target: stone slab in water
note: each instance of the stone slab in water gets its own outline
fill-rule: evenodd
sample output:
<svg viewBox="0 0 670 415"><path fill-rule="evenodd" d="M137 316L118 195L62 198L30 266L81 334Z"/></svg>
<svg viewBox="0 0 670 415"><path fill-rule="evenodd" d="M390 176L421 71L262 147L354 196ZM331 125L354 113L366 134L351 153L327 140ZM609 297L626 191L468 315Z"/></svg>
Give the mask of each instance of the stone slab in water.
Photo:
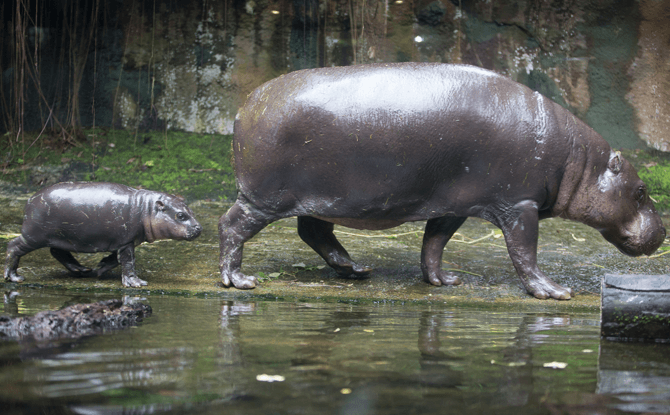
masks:
<svg viewBox="0 0 670 415"><path fill-rule="evenodd" d="M626 341L643 341L670 342L670 275L618 274L606 274L602 281L601 312L601 336L609 340Z"/></svg>

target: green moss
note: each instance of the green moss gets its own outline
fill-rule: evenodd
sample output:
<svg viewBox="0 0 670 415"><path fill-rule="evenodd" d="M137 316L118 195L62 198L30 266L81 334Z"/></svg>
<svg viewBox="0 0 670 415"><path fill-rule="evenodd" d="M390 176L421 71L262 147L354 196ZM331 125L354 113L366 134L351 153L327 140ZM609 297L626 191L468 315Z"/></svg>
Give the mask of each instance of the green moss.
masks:
<svg viewBox="0 0 670 415"><path fill-rule="evenodd" d="M63 147L62 142L49 141L47 137L40 137L33 146L25 150L18 144L12 145L5 141L0 146L9 150L10 156L2 180L23 186L31 190L45 185L34 179L36 169L46 169L54 172L51 181L70 180L109 181L155 190L179 194L190 199L234 200L236 194L234 174L230 161L232 135L209 135L180 132L154 132L136 133L123 130L108 130L98 129L84 131L86 139L76 146ZM27 138L25 142L32 142L36 138Z"/></svg>
<svg viewBox="0 0 670 415"><path fill-rule="evenodd" d="M654 199L657 210L664 212L670 211L670 162L666 161L652 166L642 168L638 171L638 175L646 184L648 188L650 196Z"/></svg>

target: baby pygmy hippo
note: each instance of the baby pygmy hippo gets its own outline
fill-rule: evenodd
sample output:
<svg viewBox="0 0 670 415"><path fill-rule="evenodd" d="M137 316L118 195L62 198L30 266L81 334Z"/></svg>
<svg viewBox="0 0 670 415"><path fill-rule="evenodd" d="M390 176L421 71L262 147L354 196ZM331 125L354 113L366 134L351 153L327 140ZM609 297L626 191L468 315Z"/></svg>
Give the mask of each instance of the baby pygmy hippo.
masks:
<svg viewBox="0 0 670 415"><path fill-rule="evenodd" d="M122 282L125 287L142 287L148 283L135 275L135 264L134 247L145 241L150 242L161 239L192 240L200 235L202 228L191 211L181 199L164 193L146 190L140 190L114 183L76 182L54 184L39 191L27 201L21 235L8 243L4 277L6 281L20 282L25 279L17 273L20 257L39 248L50 247L52 255L72 273L89 275L97 277L120 264L122 268ZM72 256L71 252L113 252L102 260L95 271L83 266Z"/></svg>

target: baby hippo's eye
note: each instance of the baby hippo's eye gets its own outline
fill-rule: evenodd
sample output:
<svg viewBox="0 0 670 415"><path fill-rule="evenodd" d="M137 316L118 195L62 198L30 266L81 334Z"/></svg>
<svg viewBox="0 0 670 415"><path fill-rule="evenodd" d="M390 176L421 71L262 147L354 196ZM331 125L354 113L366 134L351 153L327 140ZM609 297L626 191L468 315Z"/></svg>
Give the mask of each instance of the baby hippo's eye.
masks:
<svg viewBox="0 0 670 415"><path fill-rule="evenodd" d="M188 215L182 212L178 212L176 215L176 219L179 221L186 221L188 219Z"/></svg>

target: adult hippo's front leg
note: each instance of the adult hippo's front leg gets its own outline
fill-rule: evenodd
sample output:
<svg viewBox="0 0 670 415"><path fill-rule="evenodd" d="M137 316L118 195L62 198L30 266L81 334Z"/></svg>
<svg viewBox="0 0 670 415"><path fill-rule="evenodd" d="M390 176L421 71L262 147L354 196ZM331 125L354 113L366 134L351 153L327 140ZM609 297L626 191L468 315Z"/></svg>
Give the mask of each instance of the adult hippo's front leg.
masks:
<svg viewBox="0 0 670 415"><path fill-rule="evenodd" d="M269 218L242 202L238 199L228 212L220 218L218 226L220 241L220 257L219 266L224 287L234 286L239 289L253 289L258 284L256 277L244 275L241 271L241 265L243 254L243 244L275 220Z"/></svg>
<svg viewBox="0 0 670 415"><path fill-rule="evenodd" d="M497 216L493 222L496 226L500 227L503 233L511 260L528 293L540 299L552 298L562 300L569 300L574 293L571 289L560 286L547 277L537 266L537 251L539 216L537 203L530 201L523 201L508 209L505 215Z"/></svg>

